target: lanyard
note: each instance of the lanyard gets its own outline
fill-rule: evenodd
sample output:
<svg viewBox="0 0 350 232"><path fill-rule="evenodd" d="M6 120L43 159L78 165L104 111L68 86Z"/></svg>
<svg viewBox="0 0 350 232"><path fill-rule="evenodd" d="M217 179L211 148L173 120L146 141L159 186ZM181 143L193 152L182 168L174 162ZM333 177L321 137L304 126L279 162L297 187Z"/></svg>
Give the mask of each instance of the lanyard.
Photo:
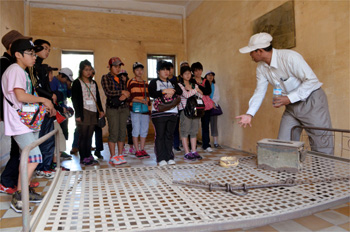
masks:
<svg viewBox="0 0 350 232"><path fill-rule="evenodd" d="M166 81L167 85L165 86L165 85L161 79L161 83L165 88L166 87L166 89L170 88L168 87L168 79L167 82Z"/></svg>
<svg viewBox="0 0 350 232"><path fill-rule="evenodd" d="M92 96L91 87L91 82L89 83L90 87L90 89L84 81L82 81L88 89L89 90L88 93L88 98L90 98L90 92Z"/></svg>

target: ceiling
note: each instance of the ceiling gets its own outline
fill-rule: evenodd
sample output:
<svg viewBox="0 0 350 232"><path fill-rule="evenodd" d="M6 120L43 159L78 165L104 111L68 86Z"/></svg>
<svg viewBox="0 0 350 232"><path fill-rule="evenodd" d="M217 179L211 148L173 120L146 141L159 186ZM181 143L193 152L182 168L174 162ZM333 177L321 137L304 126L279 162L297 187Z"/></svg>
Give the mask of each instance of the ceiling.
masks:
<svg viewBox="0 0 350 232"><path fill-rule="evenodd" d="M202 0L180 0L176 1L168 0L160 0L156 1L148 0L23 0L32 7L49 8L69 10L80 10L102 12L121 14L126 14L146 16L156 17L173 18L183 18L187 16L195 9L201 4Z"/></svg>

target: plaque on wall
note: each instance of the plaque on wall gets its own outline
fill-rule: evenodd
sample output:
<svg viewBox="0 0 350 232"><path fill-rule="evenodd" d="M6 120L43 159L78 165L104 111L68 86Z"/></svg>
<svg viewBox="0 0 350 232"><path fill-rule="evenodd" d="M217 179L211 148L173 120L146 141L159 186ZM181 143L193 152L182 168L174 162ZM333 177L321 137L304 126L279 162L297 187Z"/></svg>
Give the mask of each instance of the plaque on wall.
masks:
<svg viewBox="0 0 350 232"><path fill-rule="evenodd" d="M254 34L261 32L266 32L271 34L273 38L272 44L274 48L282 49L291 48L296 46L295 31L294 1L288 1L282 5L255 20L254 19L254 23L253 30Z"/></svg>

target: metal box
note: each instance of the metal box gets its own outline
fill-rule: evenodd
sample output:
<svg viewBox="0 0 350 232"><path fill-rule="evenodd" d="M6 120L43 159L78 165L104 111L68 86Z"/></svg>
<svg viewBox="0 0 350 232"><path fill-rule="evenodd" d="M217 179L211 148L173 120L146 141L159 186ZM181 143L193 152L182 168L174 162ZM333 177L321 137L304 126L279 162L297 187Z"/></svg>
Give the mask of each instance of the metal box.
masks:
<svg viewBox="0 0 350 232"><path fill-rule="evenodd" d="M279 171L284 171L293 173L297 173L302 167L302 162L304 159L304 142L296 141L286 141L274 139L263 139L257 142L257 152L258 168Z"/></svg>

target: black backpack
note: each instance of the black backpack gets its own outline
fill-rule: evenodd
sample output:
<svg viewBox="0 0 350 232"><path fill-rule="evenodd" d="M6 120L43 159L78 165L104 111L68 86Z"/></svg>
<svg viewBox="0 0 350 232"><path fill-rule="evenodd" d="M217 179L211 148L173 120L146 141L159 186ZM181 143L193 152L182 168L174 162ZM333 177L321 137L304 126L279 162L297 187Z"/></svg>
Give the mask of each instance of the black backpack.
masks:
<svg viewBox="0 0 350 232"><path fill-rule="evenodd" d="M186 117L193 119L194 118L200 118L204 116L205 110L205 106L203 100L199 97L195 95L193 95L187 99L186 106L184 109L184 113Z"/></svg>

